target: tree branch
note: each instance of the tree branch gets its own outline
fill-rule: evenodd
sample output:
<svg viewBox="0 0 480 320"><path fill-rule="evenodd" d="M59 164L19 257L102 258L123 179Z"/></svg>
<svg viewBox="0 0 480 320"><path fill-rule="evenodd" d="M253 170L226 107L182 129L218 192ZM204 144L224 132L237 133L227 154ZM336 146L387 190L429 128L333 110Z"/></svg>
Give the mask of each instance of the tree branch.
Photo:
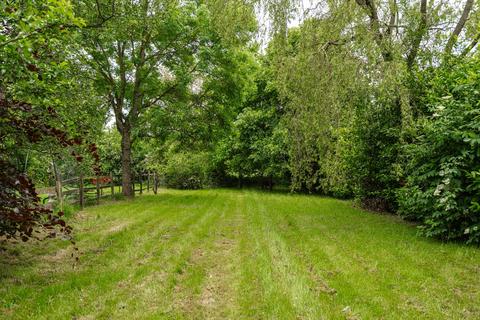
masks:
<svg viewBox="0 0 480 320"><path fill-rule="evenodd" d="M396 23L397 13L397 5L396 0L391 0L390 3L390 18L386 33L391 37L392 31Z"/></svg>
<svg viewBox="0 0 480 320"><path fill-rule="evenodd" d="M139 62L134 66L136 66L134 78L133 97L132 108L128 116L130 120L135 120L139 114L143 98L143 93L141 89L142 82L143 78L142 74L142 70L145 63L146 54L145 53L146 47L151 39L148 33L140 45L139 52Z"/></svg>
<svg viewBox="0 0 480 320"><path fill-rule="evenodd" d="M145 109L146 108L150 107L158 102L169 93L176 88L179 84L178 82L174 82L174 83L164 90L162 93L145 105ZM191 73L195 72L196 69L199 63L197 62L192 68L189 72L191 75Z"/></svg>
<svg viewBox="0 0 480 320"><path fill-rule="evenodd" d="M427 23L428 19L427 12L427 0L421 0L420 7L420 16L421 16L419 25L417 31L415 32L415 36L412 42L411 48L407 56L407 66L410 71L415 62L421 42L427 30Z"/></svg>
<svg viewBox="0 0 480 320"><path fill-rule="evenodd" d="M474 4L474 0L467 0L461 16L454 29L450 37L449 38L445 48L445 54L450 55L453 49L453 48L457 41L457 39L463 29L465 24L472 9Z"/></svg>
<svg viewBox="0 0 480 320"><path fill-rule="evenodd" d="M384 61L390 61L393 59L391 50L388 49L385 44L385 37L380 28L380 21L378 15L377 9L375 5L374 0L356 0L356 3L363 8L367 10L370 22L370 26L372 33L373 31L375 41L379 47Z"/></svg>
<svg viewBox="0 0 480 320"><path fill-rule="evenodd" d="M473 50L478 43L480 39L480 32L476 34L476 35L470 44L462 51L461 55L462 57L465 56Z"/></svg>
<svg viewBox="0 0 480 320"><path fill-rule="evenodd" d="M123 133L124 126L123 115L121 107L119 107L115 100L115 98L111 93L109 96L110 105L111 105L114 112L116 125L119 132L122 133Z"/></svg>

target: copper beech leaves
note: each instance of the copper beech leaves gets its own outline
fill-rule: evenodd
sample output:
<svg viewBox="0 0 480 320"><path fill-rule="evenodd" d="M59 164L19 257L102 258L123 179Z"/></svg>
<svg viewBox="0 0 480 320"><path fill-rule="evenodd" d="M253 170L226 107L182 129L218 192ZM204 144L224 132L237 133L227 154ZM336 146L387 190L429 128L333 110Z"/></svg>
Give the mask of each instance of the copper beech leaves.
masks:
<svg viewBox="0 0 480 320"><path fill-rule="evenodd" d="M0 157L0 237L25 241L32 239L40 240L46 237L54 237L60 233L70 238L72 229L62 217L64 212L53 213L53 211L43 206L32 182L27 175L19 171L12 161L6 157L6 151ZM99 156L95 144L87 144L78 136L71 138L67 132L54 127L47 122L56 116L54 108L48 108L46 114L42 109L41 113L33 105L23 102L0 99L0 116L2 127L0 138L0 151L3 147L5 138L14 136L18 143L39 143L48 139L64 147L80 147L86 145L86 149L95 161L95 171L99 172ZM72 156L78 161L82 161L83 157L77 150L72 150ZM34 233L39 228L42 232Z"/></svg>

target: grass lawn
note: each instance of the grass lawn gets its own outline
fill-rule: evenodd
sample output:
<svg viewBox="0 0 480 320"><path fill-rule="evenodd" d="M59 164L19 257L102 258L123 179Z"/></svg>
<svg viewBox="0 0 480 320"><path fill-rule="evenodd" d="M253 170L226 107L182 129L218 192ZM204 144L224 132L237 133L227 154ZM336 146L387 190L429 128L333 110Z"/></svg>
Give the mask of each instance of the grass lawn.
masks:
<svg viewBox="0 0 480 320"><path fill-rule="evenodd" d="M76 214L72 222L75 227L77 244L82 254L76 269L72 268L73 260L68 258L73 250L67 241L55 240L27 246L9 246L0 253L0 319L480 319L480 249L456 244L445 244L416 236L416 229L392 216L371 213L353 208L349 202L311 196L214 189L198 191L183 191L163 190L157 195L144 195L132 201L120 201L89 208Z"/></svg>

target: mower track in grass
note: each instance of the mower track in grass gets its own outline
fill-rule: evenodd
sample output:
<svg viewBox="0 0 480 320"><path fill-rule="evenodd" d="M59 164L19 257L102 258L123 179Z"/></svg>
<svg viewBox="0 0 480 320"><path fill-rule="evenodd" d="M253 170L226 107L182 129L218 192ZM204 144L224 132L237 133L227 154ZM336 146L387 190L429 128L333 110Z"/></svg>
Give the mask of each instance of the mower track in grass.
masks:
<svg viewBox="0 0 480 320"><path fill-rule="evenodd" d="M81 259L73 269L72 248L67 241L56 240L31 244L7 245L0 253L0 319L480 319L480 249L452 243L445 243L418 237L414 226L403 222L395 216L376 214L353 208L350 202L320 197L242 190L213 189L194 191L163 190L157 195L147 194L130 201L112 202L89 208L76 214L72 221Z"/></svg>

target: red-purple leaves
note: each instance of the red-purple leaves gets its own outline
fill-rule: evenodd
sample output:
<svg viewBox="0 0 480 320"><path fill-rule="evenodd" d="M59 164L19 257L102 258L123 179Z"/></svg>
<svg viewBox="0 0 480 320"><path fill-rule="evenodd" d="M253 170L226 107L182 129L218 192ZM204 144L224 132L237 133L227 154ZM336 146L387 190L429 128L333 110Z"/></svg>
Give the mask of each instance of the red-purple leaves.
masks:
<svg viewBox="0 0 480 320"><path fill-rule="evenodd" d="M63 214L55 214L50 210L43 207L35 191L33 183L24 174L17 172L15 168L7 159L0 157L0 236L4 236L8 239L19 239L23 241L27 241L31 238L40 239L38 229L39 227L45 230L47 237L54 237L58 231L64 234L70 234L72 229L64 220L60 218Z"/></svg>
<svg viewBox="0 0 480 320"><path fill-rule="evenodd" d="M16 167L10 160L2 148L2 141L7 135L15 138L19 142L38 143L44 141L52 141L64 147L72 147L72 156L79 162L84 159L77 149L85 148L96 162L94 170L99 172L97 147L93 144L86 144L80 136L70 137L66 131L56 128L52 124L58 115L53 107L37 108L28 103L17 101L13 101L2 98L0 102L0 117L2 124L7 124L1 127L0 138L0 237L4 236L8 239L15 239L26 241L32 238L39 240L46 237L54 237L59 233L70 236L72 229L62 218L63 212L56 214L42 205L31 180L24 174L18 171Z"/></svg>

